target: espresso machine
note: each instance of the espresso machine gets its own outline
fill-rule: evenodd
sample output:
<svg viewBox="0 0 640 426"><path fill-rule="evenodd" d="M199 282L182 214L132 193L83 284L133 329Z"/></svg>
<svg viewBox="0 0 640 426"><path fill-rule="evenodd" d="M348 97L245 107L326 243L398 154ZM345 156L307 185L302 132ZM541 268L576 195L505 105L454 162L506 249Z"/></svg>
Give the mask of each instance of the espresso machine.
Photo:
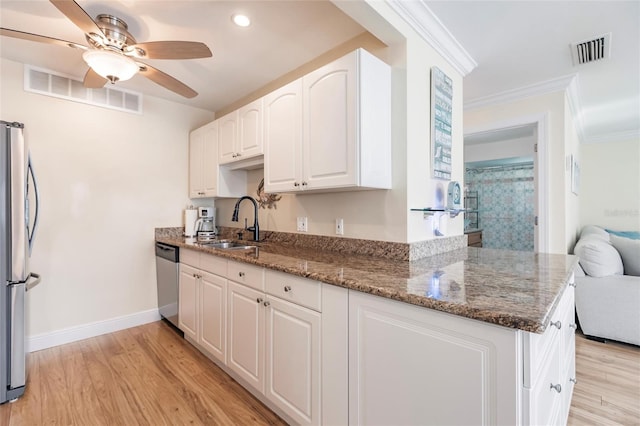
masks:
<svg viewBox="0 0 640 426"><path fill-rule="evenodd" d="M198 219L195 224L197 239L199 241L210 241L215 239L217 234L217 230L215 224L215 207L198 207Z"/></svg>

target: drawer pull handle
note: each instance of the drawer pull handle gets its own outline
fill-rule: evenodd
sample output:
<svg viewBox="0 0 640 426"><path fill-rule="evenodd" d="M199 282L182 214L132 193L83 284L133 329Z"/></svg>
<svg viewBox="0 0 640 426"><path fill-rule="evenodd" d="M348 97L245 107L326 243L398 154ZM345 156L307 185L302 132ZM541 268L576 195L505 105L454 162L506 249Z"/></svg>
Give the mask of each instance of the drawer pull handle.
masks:
<svg viewBox="0 0 640 426"><path fill-rule="evenodd" d="M284 290L285 292L289 292L291 291L291 287L287 285L285 287L284 285Z"/></svg>
<svg viewBox="0 0 640 426"><path fill-rule="evenodd" d="M562 325L560 320L559 320L555 322L551 322L550 325L555 327L559 330L560 330Z"/></svg>
<svg viewBox="0 0 640 426"><path fill-rule="evenodd" d="M262 303L263 301L263 299L262 298L258 298L256 299L257 303Z"/></svg>
<svg viewBox="0 0 640 426"><path fill-rule="evenodd" d="M571 382L575 384L577 384L577 379L575 378L571 378L569 379L570 381Z"/></svg>
<svg viewBox="0 0 640 426"><path fill-rule="evenodd" d="M266 301L262 304L266 307L270 306L270 302L268 301Z"/></svg>
<svg viewBox="0 0 640 426"><path fill-rule="evenodd" d="M238 273L239 277L244 277L245 275L245 273L244 272L240 272Z"/></svg>
<svg viewBox="0 0 640 426"><path fill-rule="evenodd" d="M553 385L551 382L550 387L550 389L554 389L557 393L561 393L561 391L562 389L560 384Z"/></svg>
<svg viewBox="0 0 640 426"><path fill-rule="evenodd" d="M569 325L569 328L576 329L577 329L577 324L573 323Z"/></svg>

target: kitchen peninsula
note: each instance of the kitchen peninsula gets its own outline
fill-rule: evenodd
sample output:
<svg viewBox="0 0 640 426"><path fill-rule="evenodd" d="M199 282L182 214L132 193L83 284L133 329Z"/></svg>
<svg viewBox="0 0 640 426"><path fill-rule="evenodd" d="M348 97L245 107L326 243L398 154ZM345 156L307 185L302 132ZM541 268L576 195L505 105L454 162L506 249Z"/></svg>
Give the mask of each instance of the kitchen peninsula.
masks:
<svg viewBox="0 0 640 426"><path fill-rule="evenodd" d="M182 237L158 230L156 241L181 247L181 262L194 278L192 308L179 306L192 314L193 329L184 330L186 338L289 422L313 424L452 424L565 424L575 380L573 273L578 258L571 256L472 248L462 248L411 262L310 249L266 242L258 243L259 250L222 250L186 242ZM219 312L213 316L202 300L208 288L205 282L214 282ZM244 342L248 330L237 333L249 316L255 336ZM214 316L218 323L213 334L207 331Z"/></svg>

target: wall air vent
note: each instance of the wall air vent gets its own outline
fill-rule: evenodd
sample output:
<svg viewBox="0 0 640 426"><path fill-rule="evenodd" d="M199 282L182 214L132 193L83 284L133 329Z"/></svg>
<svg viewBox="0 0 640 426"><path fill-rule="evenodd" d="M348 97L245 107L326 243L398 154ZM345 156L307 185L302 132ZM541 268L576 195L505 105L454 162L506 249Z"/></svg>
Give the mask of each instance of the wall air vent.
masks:
<svg viewBox="0 0 640 426"><path fill-rule="evenodd" d="M24 90L30 92L107 108L132 113L142 114L142 94L126 90L112 88L108 86L98 89L85 88L81 81L56 73L52 71L25 65L24 78Z"/></svg>
<svg viewBox="0 0 640 426"><path fill-rule="evenodd" d="M611 33L608 33L601 36L595 37L592 39L571 44L571 48L574 65L578 65L610 58L611 38Z"/></svg>

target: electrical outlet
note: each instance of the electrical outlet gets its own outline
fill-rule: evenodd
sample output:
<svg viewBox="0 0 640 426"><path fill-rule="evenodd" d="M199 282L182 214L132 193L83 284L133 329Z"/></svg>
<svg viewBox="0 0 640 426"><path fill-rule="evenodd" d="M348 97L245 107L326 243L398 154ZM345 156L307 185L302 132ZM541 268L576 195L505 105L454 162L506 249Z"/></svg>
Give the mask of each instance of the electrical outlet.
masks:
<svg viewBox="0 0 640 426"><path fill-rule="evenodd" d="M337 218L335 221L335 233L338 235L344 235L344 226L343 219L341 218Z"/></svg>
<svg viewBox="0 0 640 426"><path fill-rule="evenodd" d="M297 220L297 231L302 232L307 232L307 217L298 217Z"/></svg>

